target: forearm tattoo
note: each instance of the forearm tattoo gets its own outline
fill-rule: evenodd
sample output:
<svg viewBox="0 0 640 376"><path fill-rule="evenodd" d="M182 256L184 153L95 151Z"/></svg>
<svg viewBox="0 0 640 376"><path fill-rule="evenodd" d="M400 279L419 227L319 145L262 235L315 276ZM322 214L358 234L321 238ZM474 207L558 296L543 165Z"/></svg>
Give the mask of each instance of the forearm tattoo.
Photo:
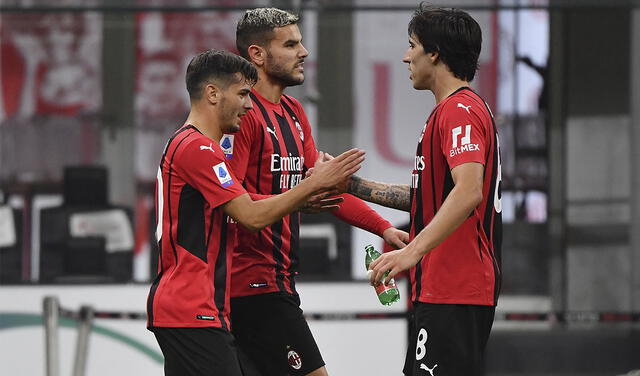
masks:
<svg viewBox="0 0 640 376"><path fill-rule="evenodd" d="M410 211L410 190L409 185L389 184L376 182L364 179L357 176L353 175L349 181L348 192L364 200L384 206L405 211Z"/></svg>

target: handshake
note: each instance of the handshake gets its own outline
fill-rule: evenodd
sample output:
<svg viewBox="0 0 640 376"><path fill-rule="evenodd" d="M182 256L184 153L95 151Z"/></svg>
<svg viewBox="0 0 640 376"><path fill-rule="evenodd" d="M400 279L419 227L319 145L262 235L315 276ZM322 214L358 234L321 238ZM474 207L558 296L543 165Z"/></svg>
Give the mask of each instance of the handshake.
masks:
<svg viewBox="0 0 640 376"><path fill-rule="evenodd" d="M365 151L355 148L344 152L335 158L328 153L320 152L314 166L306 172L305 179L317 186L316 193L308 198L301 210L307 213L315 213L327 210L334 210L339 208L339 205L344 199L335 195L347 192L348 182L352 175L359 170L364 159Z"/></svg>

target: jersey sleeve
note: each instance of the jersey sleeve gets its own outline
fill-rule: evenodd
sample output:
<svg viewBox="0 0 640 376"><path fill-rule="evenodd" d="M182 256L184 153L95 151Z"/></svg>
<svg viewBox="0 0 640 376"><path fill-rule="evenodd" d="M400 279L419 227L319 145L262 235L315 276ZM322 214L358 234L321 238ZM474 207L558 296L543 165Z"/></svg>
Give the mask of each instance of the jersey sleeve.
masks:
<svg viewBox="0 0 640 376"><path fill-rule="evenodd" d="M249 163L249 158L254 147L254 143L257 124L253 111L249 111L246 115L242 117L239 131L228 136L233 140L231 156L227 159L230 168L240 184L243 183Z"/></svg>
<svg viewBox="0 0 640 376"><path fill-rule="evenodd" d="M478 104L469 100L461 100L451 99L444 107L438 123L438 127L442 141L441 148L451 170L462 163L475 162L485 165L486 161L486 136L487 126L483 124L482 117L478 113L483 110L478 108Z"/></svg>
<svg viewBox="0 0 640 376"><path fill-rule="evenodd" d="M208 143L198 140L193 140L184 146L177 156L175 167L180 176L190 185L202 194L209 205L215 208L247 192L246 191L226 163L224 154L218 145L214 142Z"/></svg>
<svg viewBox="0 0 640 376"><path fill-rule="evenodd" d="M336 217L352 225L382 237L383 232L390 227L392 227L391 223L383 218L374 210L362 200L349 194L339 195L344 198L338 210L332 212Z"/></svg>

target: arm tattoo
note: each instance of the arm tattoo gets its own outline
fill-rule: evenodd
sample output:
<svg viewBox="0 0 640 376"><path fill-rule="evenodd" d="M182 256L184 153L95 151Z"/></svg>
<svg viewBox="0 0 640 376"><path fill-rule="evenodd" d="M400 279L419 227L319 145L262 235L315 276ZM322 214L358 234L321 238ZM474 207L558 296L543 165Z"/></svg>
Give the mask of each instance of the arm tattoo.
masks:
<svg viewBox="0 0 640 376"><path fill-rule="evenodd" d="M381 183L361 178L354 175L350 179L347 192L352 194L361 199L384 206L405 211L410 211L410 189L408 185L392 184Z"/></svg>

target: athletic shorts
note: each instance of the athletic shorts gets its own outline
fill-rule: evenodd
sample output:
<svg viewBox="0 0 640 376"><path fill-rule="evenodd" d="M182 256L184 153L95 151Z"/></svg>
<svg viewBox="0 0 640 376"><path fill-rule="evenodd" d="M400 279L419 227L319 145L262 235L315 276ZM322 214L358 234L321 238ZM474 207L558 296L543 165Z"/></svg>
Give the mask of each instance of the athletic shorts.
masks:
<svg viewBox="0 0 640 376"><path fill-rule="evenodd" d="M300 308L300 301L299 296L280 292L275 292L231 299L231 311L232 331L240 349L255 365L262 376L305 375L325 365L316 343Z"/></svg>
<svg viewBox="0 0 640 376"><path fill-rule="evenodd" d="M156 337L165 359L164 368L166 376L243 376L233 336L225 329L209 327L197 328L180 328L154 327L150 329Z"/></svg>
<svg viewBox="0 0 640 376"><path fill-rule="evenodd" d="M495 306L440 304L434 304L418 302L414 304L413 314L410 320L410 337L403 371L406 376L451 376L466 375L471 376L484 374L484 352L493 322L495 311Z"/></svg>

